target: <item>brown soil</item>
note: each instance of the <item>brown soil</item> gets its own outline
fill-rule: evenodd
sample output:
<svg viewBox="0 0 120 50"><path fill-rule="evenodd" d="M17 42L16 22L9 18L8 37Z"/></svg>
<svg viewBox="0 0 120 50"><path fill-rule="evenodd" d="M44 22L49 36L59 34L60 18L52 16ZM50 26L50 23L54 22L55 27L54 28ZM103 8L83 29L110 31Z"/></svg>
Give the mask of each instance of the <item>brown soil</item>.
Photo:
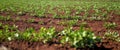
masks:
<svg viewBox="0 0 120 50"><path fill-rule="evenodd" d="M58 32L62 30L67 27L69 26L67 25L62 25L58 23L61 21L65 21L69 19L55 19L50 17L48 18L40 18L32 16L29 16L29 14L27 14L20 16L12 14L10 15L12 20L5 21L1 20L0 21L1 22L6 25L6 24L13 25L14 25L14 24L18 26L18 30L23 31L28 28L33 27L36 31L40 29L41 27L45 27L47 28L51 27L55 27ZM22 41L16 41L4 42L0 43L0 45L3 45L9 48L12 48L14 50L75 50L75 48L68 46L70 45L62 46L61 44L55 43L54 42L46 44L42 44L41 42L30 42L24 41L20 40ZM120 43L119 42L115 42L108 39L102 39L104 40L100 43L96 44L97 46L94 48L89 49L91 48L83 48L85 49L79 48L76 50L80 50L119 50L120 46ZM105 22L105 21L95 21L85 20L86 23L87 21L87 24L86 28L90 28L97 36L101 36L101 38L108 29L106 29L103 25ZM106 22L110 22L114 22L117 23L118 26L114 29L111 29L111 31L118 31L120 34L120 16L118 15L113 14L112 13L111 18L108 19L110 20L106 20ZM73 28L73 30L75 30L79 29L79 26L83 21L79 20L76 25L72 26ZM5 13L0 13L0 15L5 16L9 15ZM29 19L33 19L35 20L31 22L27 22L30 20ZM17 19L18 16L19 18L19 20L15 20Z"/></svg>

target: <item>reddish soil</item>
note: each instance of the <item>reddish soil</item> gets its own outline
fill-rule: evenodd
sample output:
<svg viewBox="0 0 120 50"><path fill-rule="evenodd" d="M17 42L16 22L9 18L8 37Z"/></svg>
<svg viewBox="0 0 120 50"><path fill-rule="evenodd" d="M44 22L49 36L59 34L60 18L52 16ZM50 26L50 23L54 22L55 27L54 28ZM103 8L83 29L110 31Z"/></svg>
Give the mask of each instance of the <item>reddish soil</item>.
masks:
<svg viewBox="0 0 120 50"><path fill-rule="evenodd" d="M18 26L18 30L23 31L28 28L33 27L36 31L40 29L41 27L45 27L47 28L51 27L55 27L58 32L62 30L67 27L69 26L67 25L62 25L58 23L61 21L65 21L70 19L55 19L50 17L48 18L40 18L32 16L29 16L29 14L27 14L20 16L12 14L10 15L12 20L5 21L1 20L0 21L1 22L6 25L6 24L13 25L14 25L14 24ZM30 42L24 41L20 40L22 41L18 41L4 42L0 43L0 45L3 45L9 48L12 48L14 50L75 50L75 48L68 46L70 45L63 46L60 44L53 42L47 44L43 44L40 42ZM87 48L81 49L83 48L79 48L76 50L119 50L120 48L120 43L118 42L112 41L108 39L102 39L104 40L100 43L96 44L97 46L94 48ZM87 21L87 25L86 28L90 28L97 36L101 36L101 38L104 34L108 29L107 29L102 25L106 22L104 21L95 21L85 20L86 23ZM117 23L118 26L114 29L111 29L111 31L118 31L120 34L120 22L119 18L120 20L120 15L112 14L110 18L108 18L110 19L105 21L108 22L113 22ZM83 21L79 20L76 25L72 26L73 28L73 30L75 30L79 29L79 26ZM5 16L9 15L5 13L0 13L0 15ZM30 19L34 19L34 21L30 22L26 22ZM17 19L16 21L17 17L21 18L18 20ZM38 23L41 22L43 23Z"/></svg>

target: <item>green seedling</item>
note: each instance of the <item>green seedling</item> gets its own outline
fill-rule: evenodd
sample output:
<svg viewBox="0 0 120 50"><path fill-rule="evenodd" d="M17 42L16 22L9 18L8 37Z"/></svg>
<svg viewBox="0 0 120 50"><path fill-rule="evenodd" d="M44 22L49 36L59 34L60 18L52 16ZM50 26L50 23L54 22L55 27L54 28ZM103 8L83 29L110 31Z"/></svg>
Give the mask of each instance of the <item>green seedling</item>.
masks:
<svg viewBox="0 0 120 50"><path fill-rule="evenodd" d="M0 20L2 20L6 21L11 19L10 16L0 16Z"/></svg>
<svg viewBox="0 0 120 50"><path fill-rule="evenodd" d="M77 24L78 20L68 20L70 21L65 21L58 23L64 25L73 26Z"/></svg>
<svg viewBox="0 0 120 50"><path fill-rule="evenodd" d="M85 27L87 27L87 22L82 22L80 25L80 26Z"/></svg>
<svg viewBox="0 0 120 50"><path fill-rule="evenodd" d="M44 24L44 22L43 21L39 21L38 24Z"/></svg>
<svg viewBox="0 0 120 50"><path fill-rule="evenodd" d="M43 27L39 30L41 32L38 34L40 38L40 41L44 42L42 43L47 43L47 42L52 40L55 36L55 28L51 28L47 29Z"/></svg>
<svg viewBox="0 0 120 50"><path fill-rule="evenodd" d="M109 39L115 41L120 42L120 36L118 32L112 31L107 31L106 33L105 31L104 38Z"/></svg>
<svg viewBox="0 0 120 50"><path fill-rule="evenodd" d="M107 22L105 24L104 22L104 27L108 29L113 29L117 27L117 24L113 22L114 23Z"/></svg>
<svg viewBox="0 0 120 50"><path fill-rule="evenodd" d="M35 19L28 19L27 22L30 23L34 22Z"/></svg>
<svg viewBox="0 0 120 50"><path fill-rule="evenodd" d="M82 28L76 31L74 31L70 28L66 29L59 33L60 35L61 33L62 39L59 41L63 44L69 43L72 47L73 46L77 48L91 47L93 47L95 43L101 41L99 37L95 36L93 32L86 30L85 30Z"/></svg>

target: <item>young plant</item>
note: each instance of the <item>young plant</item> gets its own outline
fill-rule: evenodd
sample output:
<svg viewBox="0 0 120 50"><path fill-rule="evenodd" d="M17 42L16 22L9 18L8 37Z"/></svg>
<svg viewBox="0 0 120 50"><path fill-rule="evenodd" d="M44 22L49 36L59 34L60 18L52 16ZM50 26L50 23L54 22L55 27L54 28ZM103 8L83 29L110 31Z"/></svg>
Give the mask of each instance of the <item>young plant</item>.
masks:
<svg viewBox="0 0 120 50"><path fill-rule="evenodd" d="M113 29L117 27L117 24L115 22L111 23L110 22L106 22L105 24L104 22L104 27L107 29Z"/></svg>
<svg viewBox="0 0 120 50"><path fill-rule="evenodd" d="M32 28L27 29L24 33L23 31L18 38L18 39L23 40L30 41L31 39L32 32L33 34L35 30Z"/></svg>
<svg viewBox="0 0 120 50"><path fill-rule="evenodd" d="M17 15L16 20L20 20L20 16L18 16Z"/></svg>
<svg viewBox="0 0 120 50"><path fill-rule="evenodd" d="M104 37L104 38L109 39L115 41L120 42L120 36L118 32L112 31L114 32L109 31L105 32Z"/></svg>
<svg viewBox="0 0 120 50"><path fill-rule="evenodd" d="M87 27L87 22L82 22L80 25L80 26L85 27Z"/></svg>
<svg viewBox="0 0 120 50"><path fill-rule="evenodd" d="M44 43L46 43L52 40L55 36L55 28L51 28L47 29L43 27L39 30L39 34L38 35L40 39L38 39Z"/></svg>
<svg viewBox="0 0 120 50"><path fill-rule="evenodd" d="M0 20L4 20L5 21L10 20L10 16L5 16L7 17L3 16L0 16Z"/></svg>
<svg viewBox="0 0 120 50"><path fill-rule="evenodd" d="M30 23L34 22L35 19L28 19L27 22Z"/></svg>
<svg viewBox="0 0 120 50"><path fill-rule="evenodd" d="M91 47L93 47L96 42L100 42L101 41L99 37L95 36L94 33L88 30L83 30L85 29L81 27L79 30L73 31L72 28L70 28L66 29L59 33L62 37L60 41L62 44L66 44L66 43L70 44L70 45L75 47L78 48Z"/></svg>
<svg viewBox="0 0 120 50"><path fill-rule="evenodd" d="M43 21L39 21L38 24L44 24L44 22Z"/></svg>
<svg viewBox="0 0 120 50"><path fill-rule="evenodd" d="M0 23L0 27L2 27L2 23Z"/></svg>
<svg viewBox="0 0 120 50"><path fill-rule="evenodd" d="M14 25L8 28L11 30L17 30L18 26L14 24Z"/></svg>
<svg viewBox="0 0 120 50"><path fill-rule="evenodd" d="M77 24L78 20L71 20L67 21L63 21L59 23L63 25L73 26Z"/></svg>
<svg viewBox="0 0 120 50"><path fill-rule="evenodd" d="M9 41L14 40L14 33L16 32L11 32L7 29L3 29L5 30L0 30L0 40L1 38L0 42L3 41Z"/></svg>

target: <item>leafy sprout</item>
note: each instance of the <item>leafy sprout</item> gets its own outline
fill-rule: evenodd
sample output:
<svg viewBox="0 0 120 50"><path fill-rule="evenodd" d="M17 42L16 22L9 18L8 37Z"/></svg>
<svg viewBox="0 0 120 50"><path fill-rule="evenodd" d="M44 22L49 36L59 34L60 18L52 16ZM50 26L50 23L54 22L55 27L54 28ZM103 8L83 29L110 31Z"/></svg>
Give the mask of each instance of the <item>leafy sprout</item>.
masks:
<svg viewBox="0 0 120 50"><path fill-rule="evenodd" d="M110 31L110 30L106 32L105 31L104 38L109 39L115 41L120 42L120 37L118 36L120 36L118 32L114 31Z"/></svg>
<svg viewBox="0 0 120 50"><path fill-rule="evenodd" d="M117 24L115 22L111 23L110 22L106 22L105 24L104 22L104 27L108 29L113 29L117 27Z"/></svg>
<svg viewBox="0 0 120 50"><path fill-rule="evenodd" d="M87 31L82 28L76 31L74 31L70 28L64 30L60 33L58 34L61 34L62 38L60 41L63 45L64 44L69 43L70 45L75 47L77 48L81 47L79 48L89 47L93 47L96 42L100 42L100 38L95 36L93 32L87 30Z"/></svg>

